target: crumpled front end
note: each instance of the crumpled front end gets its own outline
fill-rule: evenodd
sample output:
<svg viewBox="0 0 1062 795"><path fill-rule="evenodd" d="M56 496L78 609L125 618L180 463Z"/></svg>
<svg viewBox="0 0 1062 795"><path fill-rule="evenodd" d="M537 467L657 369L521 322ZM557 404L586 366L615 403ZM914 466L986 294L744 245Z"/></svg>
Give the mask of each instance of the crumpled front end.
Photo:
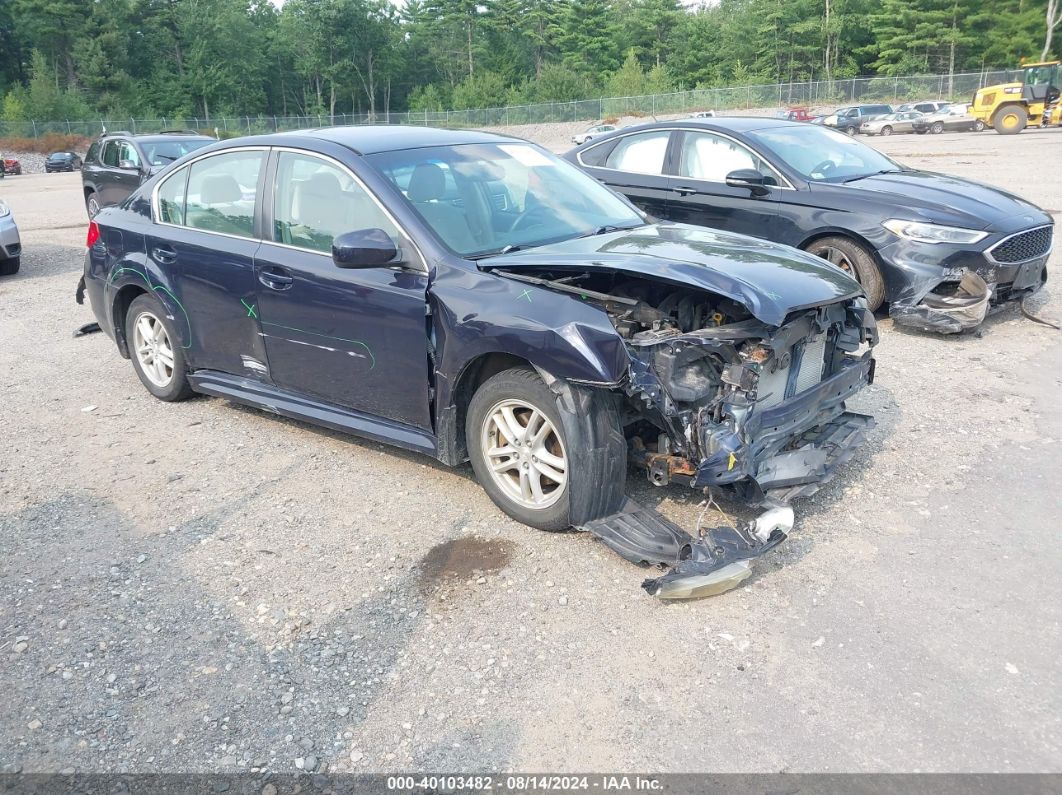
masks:
<svg viewBox="0 0 1062 795"><path fill-rule="evenodd" d="M874 319L861 299L805 311L775 330L756 323L740 323L692 334L634 350L632 394L654 404L662 414L667 432L647 442L644 434L631 438L631 458L646 468L650 481L660 486L675 481L697 488L732 486L749 503L784 502L813 493L853 455L873 423L870 417L845 410L845 401L873 380L874 362L870 348L878 341Z"/></svg>
<svg viewBox="0 0 1062 795"><path fill-rule="evenodd" d="M1047 281L1046 264L1052 249L1053 228L1050 224L1012 233L982 252L959 248L952 250L942 245L900 241L881 250L880 255L892 266L885 274L888 284L890 315L897 324L921 330L945 334L959 333L979 326L990 312L1009 303L1023 300L1041 289Z"/></svg>

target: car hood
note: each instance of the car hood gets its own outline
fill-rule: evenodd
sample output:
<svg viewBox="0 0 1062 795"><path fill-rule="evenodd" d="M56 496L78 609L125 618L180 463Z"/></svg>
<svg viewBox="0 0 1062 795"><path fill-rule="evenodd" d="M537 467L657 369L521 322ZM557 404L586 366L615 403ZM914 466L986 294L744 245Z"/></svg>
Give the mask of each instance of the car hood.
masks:
<svg viewBox="0 0 1062 795"><path fill-rule="evenodd" d="M647 277L707 290L741 303L760 321L778 327L788 314L796 310L831 303L862 294L859 285L845 273L816 257L795 249L745 236L681 224L661 223L628 230L575 239L479 260L479 267L517 272L602 269Z"/></svg>
<svg viewBox="0 0 1062 795"><path fill-rule="evenodd" d="M988 185L937 173L913 170L870 176L847 184L817 183L812 184L812 192L835 194L841 206L850 206L851 191L863 192L865 198L876 198L888 206L883 217L893 217L995 232L1009 232L1051 222L1051 218L1037 206L1017 196Z"/></svg>

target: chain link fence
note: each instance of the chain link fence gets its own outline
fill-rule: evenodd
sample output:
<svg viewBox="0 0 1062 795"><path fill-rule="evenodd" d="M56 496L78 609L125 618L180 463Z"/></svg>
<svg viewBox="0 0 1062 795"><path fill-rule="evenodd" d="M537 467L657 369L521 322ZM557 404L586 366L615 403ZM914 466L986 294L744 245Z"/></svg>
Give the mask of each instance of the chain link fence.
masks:
<svg viewBox="0 0 1062 795"><path fill-rule="evenodd" d="M851 103L911 101L924 99L970 101L977 88L1017 79L1014 69L955 74L860 78L711 88L641 96L605 98L480 109L299 116L255 116L211 118L107 119L72 121L0 121L0 137L37 138L50 133L96 136L104 129L146 133L168 130L194 130L226 137L336 125L381 124L403 124L458 128L519 125L559 122L593 121L624 116L655 116L711 109L736 113L744 110L798 106L829 107Z"/></svg>

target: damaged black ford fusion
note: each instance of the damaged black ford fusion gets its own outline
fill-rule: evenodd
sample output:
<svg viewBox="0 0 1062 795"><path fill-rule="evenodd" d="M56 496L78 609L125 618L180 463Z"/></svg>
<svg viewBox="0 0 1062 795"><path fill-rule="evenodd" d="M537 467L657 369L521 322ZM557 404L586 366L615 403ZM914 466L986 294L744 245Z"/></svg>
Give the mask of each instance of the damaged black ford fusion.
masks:
<svg viewBox="0 0 1062 795"><path fill-rule="evenodd" d="M207 393L428 454L451 466L470 460L480 483L502 511L541 530L585 528L630 562L670 567L645 587L662 598L684 598L722 592L747 578L751 561L782 541L794 523L790 500L810 493L835 474L862 441L872 419L846 410L846 400L873 380L875 324L857 282L815 256L752 238L676 224L653 224L623 199L574 167L527 142L472 132L370 127L321 130L229 141L196 152L150 180L120 207L103 209L90 225L84 287L97 319L151 393L167 402ZM689 533L624 497L628 463L640 467L654 484L728 488L761 510L754 521Z"/></svg>

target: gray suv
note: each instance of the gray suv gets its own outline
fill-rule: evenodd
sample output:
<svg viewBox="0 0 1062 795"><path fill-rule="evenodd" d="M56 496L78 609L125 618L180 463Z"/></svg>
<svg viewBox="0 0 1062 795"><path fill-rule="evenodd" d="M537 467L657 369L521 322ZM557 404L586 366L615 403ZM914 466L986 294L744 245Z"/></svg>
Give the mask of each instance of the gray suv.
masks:
<svg viewBox="0 0 1062 795"><path fill-rule="evenodd" d="M857 135L863 123L894 112L891 105L883 104L866 104L839 108L833 115L833 120L827 120L826 124L850 135Z"/></svg>
<svg viewBox="0 0 1062 795"><path fill-rule="evenodd" d="M142 183L166 166L188 153L214 142L214 139L194 131L169 131L156 134L135 135L124 131L102 134L90 147L83 164L82 175L84 197L89 217L94 217L102 207L119 204Z"/></svg>

